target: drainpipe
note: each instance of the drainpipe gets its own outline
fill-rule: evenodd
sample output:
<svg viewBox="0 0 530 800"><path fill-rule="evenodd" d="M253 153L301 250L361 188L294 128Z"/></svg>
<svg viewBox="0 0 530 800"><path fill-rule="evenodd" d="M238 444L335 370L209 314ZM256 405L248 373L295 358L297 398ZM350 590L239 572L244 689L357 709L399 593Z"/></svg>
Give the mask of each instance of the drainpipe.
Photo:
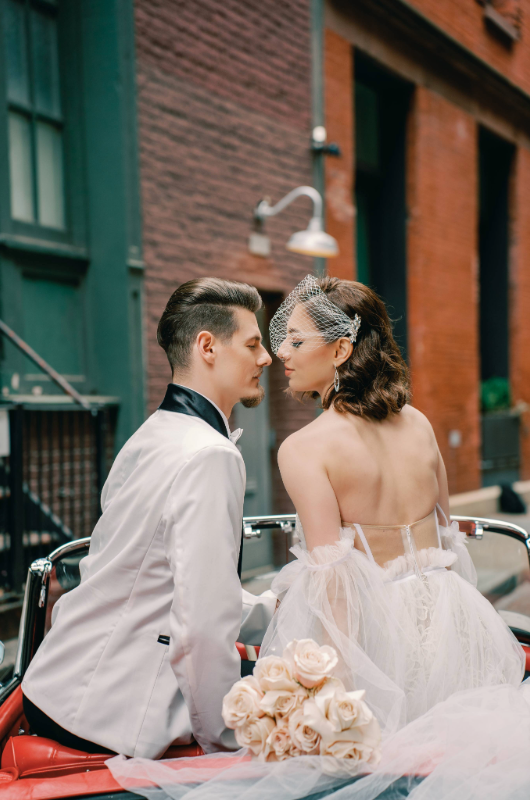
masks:
<svg viewBox="0 0 530 800"><path fill-rule="evenodd" d="M324 150L313 145L322 142L321 132L314 129L324 128L325 124L324 97L324 0L310 0L311 22L311 84L312 106L312 142L313 164L313 186L321 194L324 206L323 215L325 220L325 189ZM326 272L326 259L317 256L314 260L314 271L316 275L323 276Z"/></svg>

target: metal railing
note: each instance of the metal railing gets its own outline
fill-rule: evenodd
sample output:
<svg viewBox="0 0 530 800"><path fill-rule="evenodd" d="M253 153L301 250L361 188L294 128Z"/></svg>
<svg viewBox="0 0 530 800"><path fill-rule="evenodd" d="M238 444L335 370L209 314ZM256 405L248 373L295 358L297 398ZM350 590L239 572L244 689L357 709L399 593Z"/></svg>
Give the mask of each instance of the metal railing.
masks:
<svg viewBox="0 0 530 800"><path fill-rule="evenodd" d="M90 535L100 513L99 498L112 456L114 432L114 409L99 405L92 405L0 319L0 332L39 367L73 402L63 409L35 407L11 397L11 402L0 407L9 414L9 454L0 458L0 591L18 595L22 592L29 565L35 560L68 541Z"/></svg>
<svg viewBox="0 0 530 800"><path fill-rule="evenodd" d="M0 588L7 592L18 594L22 591L28 567L37 558L44 556L61 544L90 534L100 514L99 497L107 474L112 445L113 422L110 409L96 408L94 413L74 408L67 410L35 410L21 404L9 408L10 454L0 460Z"/></svg>

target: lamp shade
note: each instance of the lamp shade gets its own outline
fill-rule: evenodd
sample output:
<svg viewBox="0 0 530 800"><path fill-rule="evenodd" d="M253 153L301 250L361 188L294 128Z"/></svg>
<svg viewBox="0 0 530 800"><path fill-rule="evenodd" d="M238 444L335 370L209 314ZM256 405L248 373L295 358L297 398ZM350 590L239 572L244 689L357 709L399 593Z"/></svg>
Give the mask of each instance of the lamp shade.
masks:
<svg viewBox="0 0 530 800"><path fill-rule="evenodd" d="M331 258L338 256L339 252L337 241L331 236L323 231L320 217L313 217L310 222L306 230L296 232L292 235L287 243L286 248L290 251L306 255L317 257Z"/></svg>

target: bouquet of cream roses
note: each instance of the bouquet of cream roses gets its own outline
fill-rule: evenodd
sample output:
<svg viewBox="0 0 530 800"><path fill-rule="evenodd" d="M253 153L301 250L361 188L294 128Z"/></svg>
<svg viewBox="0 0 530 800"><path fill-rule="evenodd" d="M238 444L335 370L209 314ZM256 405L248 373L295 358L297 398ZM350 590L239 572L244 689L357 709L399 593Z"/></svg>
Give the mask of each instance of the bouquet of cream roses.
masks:
<svg viewBox="0 0 530 800"><path fill-rule="evenodd" d="M311 639L293 641L284 649L283 657L267 656L257 661L253 675L238 681L224 698L222 712L226 726L234 730L238 744L249 749L261 762L282 761L293 756L310 755L323 755L375 765L379 761L381 736L379 724L363 699L364 691L347 692L342 682L332 674L339 660L336 651L330 646L319 646Z"/></svg>

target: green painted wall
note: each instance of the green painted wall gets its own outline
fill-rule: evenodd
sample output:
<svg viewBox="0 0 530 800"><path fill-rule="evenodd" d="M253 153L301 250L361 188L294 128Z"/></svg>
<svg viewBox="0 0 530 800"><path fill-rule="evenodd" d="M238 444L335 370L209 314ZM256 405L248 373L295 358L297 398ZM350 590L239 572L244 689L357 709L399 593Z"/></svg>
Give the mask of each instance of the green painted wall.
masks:
<svg viewBox="0 0 530 800"><path fill-rule="evenodd" d="M90 326L89 370L101 391L121 398L118 428L118 447L144 420L144 372L142 362L142 270L138 267L141 238L141 227L137 165L133 4L128 0L92 0L81 5L83 47L83 73L90 76L84 95L89 233L90 266L87 276L87 303Z"/></svg>
<svg viewBox="0 0 530 800"><path fill-rule="evenodd" d="M132 0L91 0L85 4L61 0L58 15L61 75L64 115L66 228L59 231L11 219L5 52L0 47L0 313L7 323L36 349L57 371L72 377L74 386L83 394L119 397L117 448L140 426L145 416L142 314L143 282L135 94L134 12ZM59 391L9 343L3 342L0 350L2 395L29 395L38 383L44 395L52 396Z"/></svg>

